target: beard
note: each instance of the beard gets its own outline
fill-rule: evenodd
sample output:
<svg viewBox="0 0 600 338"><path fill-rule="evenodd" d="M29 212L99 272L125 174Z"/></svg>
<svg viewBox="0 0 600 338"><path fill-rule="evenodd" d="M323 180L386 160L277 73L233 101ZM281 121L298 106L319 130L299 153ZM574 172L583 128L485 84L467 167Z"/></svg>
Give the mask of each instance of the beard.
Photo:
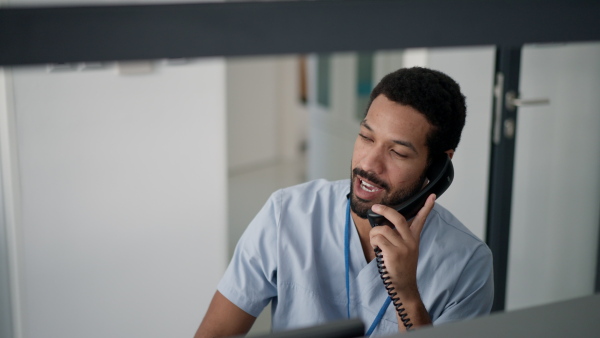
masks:
<svg viewBox="0 0 600 338"><path fill-rule="evenodd" d="M426 180L425 170L420 178L411 185L405 188L399 188L393 191L389 184L381 179L373 173L364 171L359 168L354 168L351 175L350 190L350 206L352 211L358 216L363 219L366 219L368 212L374 204L382 204L388 206L392 206L400 204L404 202L421 190ZM358 179L357 174L376 184L384 189L385 193L381 201L369 201L356 197L353 190L354 185L353 182Z"/></svg>

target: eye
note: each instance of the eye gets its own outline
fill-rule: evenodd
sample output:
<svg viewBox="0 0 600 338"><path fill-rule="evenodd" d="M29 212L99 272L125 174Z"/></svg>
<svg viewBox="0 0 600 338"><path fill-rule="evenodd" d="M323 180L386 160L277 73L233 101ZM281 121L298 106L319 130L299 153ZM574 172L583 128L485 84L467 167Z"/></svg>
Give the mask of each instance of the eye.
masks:
<svg viewBox="0 0 600 338"><path fill-rule="evenodd" d="M370 142L374 141L373 140L365 135L361 133L359 133L359 136L364 140Z"/></svg>
<svg viewBox="0 0 600 338"><path fill-rule="evenodd" d="M391 150L391 154L392 153L394 157L401 158L407 158L408 156L404 154L398 152L394 150Z"/></svg>

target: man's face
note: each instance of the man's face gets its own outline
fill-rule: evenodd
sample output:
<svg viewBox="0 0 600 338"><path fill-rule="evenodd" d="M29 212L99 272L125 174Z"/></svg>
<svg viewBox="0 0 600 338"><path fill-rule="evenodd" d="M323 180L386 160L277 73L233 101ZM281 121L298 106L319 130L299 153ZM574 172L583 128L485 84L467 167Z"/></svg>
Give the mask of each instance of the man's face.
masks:
<svg viewBox="0 0 600 338"><path fill-rule="evenodd" d="M361 123L360 131L355 143L352 160L351 191L351 208L359 217L366 218L367 213L373 204L395 205L401 203L421 189L424 183L428 156L427 137L432 127L423 114L411 107L394 102L383 95L379 95L372 103L365 118Z"/></svg>

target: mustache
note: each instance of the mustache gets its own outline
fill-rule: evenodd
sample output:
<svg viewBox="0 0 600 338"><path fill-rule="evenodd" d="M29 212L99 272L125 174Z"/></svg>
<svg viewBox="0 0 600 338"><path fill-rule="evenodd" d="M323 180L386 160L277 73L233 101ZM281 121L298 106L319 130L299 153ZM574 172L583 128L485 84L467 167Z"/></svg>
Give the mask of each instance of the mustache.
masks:
<svg viewBox="0 0 600 338"><path fill-rule="evenodd" d="M381 187L387 191L389 191L389 184L381 179L376 175L374 173L365 171L357 167L352 170L352 173L356 176L361 176L375 184Z"/></svg>

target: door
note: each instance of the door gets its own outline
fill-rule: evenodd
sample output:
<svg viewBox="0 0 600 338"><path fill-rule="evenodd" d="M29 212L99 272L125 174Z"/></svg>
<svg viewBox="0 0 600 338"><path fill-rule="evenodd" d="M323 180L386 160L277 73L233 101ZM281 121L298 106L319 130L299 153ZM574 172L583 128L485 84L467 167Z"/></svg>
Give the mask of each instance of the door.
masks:
<svg viewBox="0 0 600 338"><path fill-rule="evenodd" d="M520 94L522 99L549 98L549 105L524 106L519 108L515 138L515 156L510 241L508 264L506 308L510 310L587 295L593 294L597 255L600 196L600 54L600 43L572 43L556 45L527 45L523 47L521 57Z"/></svg>

